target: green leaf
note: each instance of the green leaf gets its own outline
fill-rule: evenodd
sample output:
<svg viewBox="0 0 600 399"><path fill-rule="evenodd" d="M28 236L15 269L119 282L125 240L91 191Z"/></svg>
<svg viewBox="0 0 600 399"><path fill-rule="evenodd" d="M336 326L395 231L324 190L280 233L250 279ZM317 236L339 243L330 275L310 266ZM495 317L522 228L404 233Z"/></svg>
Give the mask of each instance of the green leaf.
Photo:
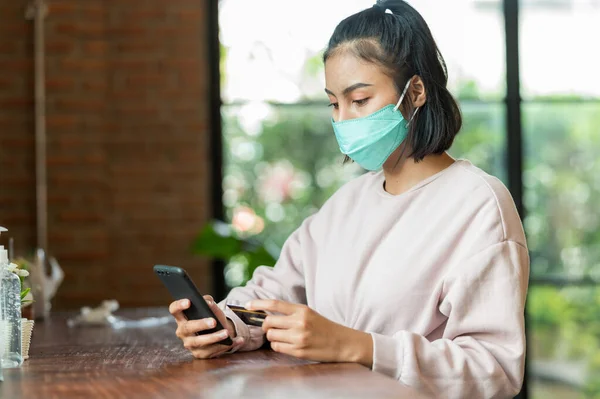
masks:
<svg viewBox="0 0 600 399"><path fill-rule="evenodd" d="M238 253L242 250L242 240L234 236L229 225L219 221L214 221L204 227L194 242L192 247L192 251L197 254L225 260Z"/></svg>
<svg viewBox="0 0 600 399"><path fill-rule="evenodd" d="M23 301L23 300L27 295L30 292L31 288L28 288L24 290L21 293L21 301Z"/></svg>

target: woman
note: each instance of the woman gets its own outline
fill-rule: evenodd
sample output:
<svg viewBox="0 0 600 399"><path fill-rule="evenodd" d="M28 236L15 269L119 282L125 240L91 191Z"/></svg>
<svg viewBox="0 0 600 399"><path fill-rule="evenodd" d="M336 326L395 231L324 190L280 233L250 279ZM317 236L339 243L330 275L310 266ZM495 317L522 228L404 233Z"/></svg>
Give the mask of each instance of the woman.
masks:
<svg viewBox="0 0 600 399"><path fill-rule="evenodd" d="M343 154L370 171L345 185L332 196L318 213L308 218L287 240L275 268L259 267L245 287L236 288L218 305L206 298L226 330L209 335L195 336L195 332L214 327L214 320L186 321L181 311L190 305L187 300L171 303L170 310L178 322L177 334L196 358L211 358L225 353L258 349L267 338L275 351L315 361L332 362L357 362L438 397L504 397L516 394L522 385L525 353L524 308L530 264L522 225L511 197L502 183L464 160L454 160L446 153L462 125L459 108L447 89L446 67L424 19L409 5L399 0L385 0L342 21L336 28L325 53L326 92L331 102L334 131ZM245 325L225 304L234 304L270 312L262 328ZM231 348L216 343L228 335L235 339Z"/></svg>

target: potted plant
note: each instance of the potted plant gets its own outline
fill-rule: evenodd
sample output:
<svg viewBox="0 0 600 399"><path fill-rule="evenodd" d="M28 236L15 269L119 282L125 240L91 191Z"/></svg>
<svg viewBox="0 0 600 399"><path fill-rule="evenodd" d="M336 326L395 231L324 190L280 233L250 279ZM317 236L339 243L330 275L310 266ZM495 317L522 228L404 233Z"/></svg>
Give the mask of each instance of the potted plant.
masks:
<svg viewBox="0 0 600 399"><path fill-rule="evenodd" d="M30 305L34 302L28 280L26 279L29 275L29 271L28 271L30 263L24 258L19 258L9 265L9 271L18 275L21 285L21 292L20 296L21 300L22 320L22 353L24 361L29 358L28 354L34 322L33 307Z"/></svg>

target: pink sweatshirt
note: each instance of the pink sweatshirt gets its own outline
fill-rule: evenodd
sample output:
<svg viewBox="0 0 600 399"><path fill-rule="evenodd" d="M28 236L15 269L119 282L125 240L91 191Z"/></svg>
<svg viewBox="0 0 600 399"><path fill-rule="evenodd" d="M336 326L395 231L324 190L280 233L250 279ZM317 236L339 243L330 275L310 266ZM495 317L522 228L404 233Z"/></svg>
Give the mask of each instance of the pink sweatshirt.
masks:
<svg viewBox="0 0 600 399"><path fill-rule="evenodd" d="M233 289L220 306L234 323L238 334L247 340L242 350L254 350L264 343L264 334L260 328L245 325L224 303L243 305L256 298L274 298L307 305L326 318L348 327L370 333L373 341L373 370L390 376L409 386L438 397L475 398L509 397L519 392L523 379L525 350L524 306L528 284L529 259L522 225L509 192L501 182L463 159L396 197L384 191L384 172L364 174L339 189L316 214L306 219L288 239L274 268L260 266L246 286Z"/></svg>

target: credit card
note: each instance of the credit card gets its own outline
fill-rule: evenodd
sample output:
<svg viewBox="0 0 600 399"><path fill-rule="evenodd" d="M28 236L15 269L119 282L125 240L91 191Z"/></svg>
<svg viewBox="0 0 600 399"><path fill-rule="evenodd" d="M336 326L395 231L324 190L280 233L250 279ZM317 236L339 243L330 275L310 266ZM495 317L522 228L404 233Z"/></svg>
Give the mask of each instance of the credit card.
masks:
<svg viewBox="0 0 600 399"><path fill-rule="evenodd" d="M249 310L241 306L233 305L228 304L227 306L246 324L261 327L267 315L267 313L263 311L257 310Z"/></svg>

